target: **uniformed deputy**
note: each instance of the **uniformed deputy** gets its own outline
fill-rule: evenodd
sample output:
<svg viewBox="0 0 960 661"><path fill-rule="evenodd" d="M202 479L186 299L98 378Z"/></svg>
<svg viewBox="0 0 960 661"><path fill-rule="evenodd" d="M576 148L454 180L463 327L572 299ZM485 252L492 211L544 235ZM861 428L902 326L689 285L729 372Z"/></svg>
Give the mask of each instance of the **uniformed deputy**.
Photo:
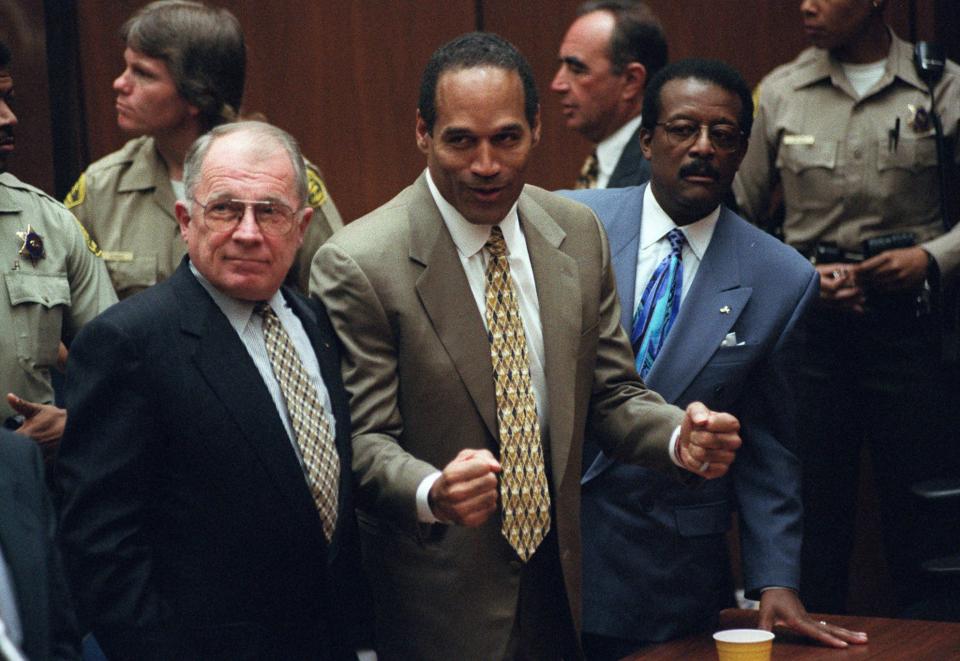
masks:
<svg viewBox="0 0 960 661"><path fill-rule="evenodd" d="M886 558L903 606L919 597L913 541L919 539L909 485L950 465L937 446L944 434L957 434L944 423L949 409L943 379L938 318L929 312L928 288L950 283L960 266L960 226L946 233L941 212L936 147L928 88L914 69L911 45L894 35L882 18L886 0L804 0L801 4L805 30L815 45L762 80L750 145L733 187L743 214L757 222L764 222L775 184L782 183L785 212L783 239L815 261L821 280L820 302L806 323L807 343L798 391L804 455L804 498L805 520L801 596L811 611L844 612L849 560L854 541L856 495L861 447L869 443L881 503ZM960 67L949 61L931 104L941 116L949 153L956 154L960 113ZM944 163L955 186L956 162Z"/></svg>
<svg viewBox="0 0 960 661"><path fill-rule="evenodd" d="M117 300L96 247L62 205L39 190L20 181L6 170L6 158L13 150L16 118L8 104L13 95L13 79L9 72L10 51L0 42L0 275L0 389L6 396L0 400L0 421L44 444L45 449L54 449L62 433L66 413L55 406L49 371L58 367L64 355L61 340L69 341L79 328Z"/></svg>
<svg viewBox="0 0 960 661"><path fill-rule="evenodd" d="M245 74L245 45L239 22L229 11L186 0L161 0L145 6L126 22L120 32L126 43L125 69L112 85L117 95L118 124L123 132L135 136L123 148L93 163L80 177L64 201L101 248L115 289L122 299L171 276L186 252L173 211L176 200L183 198L182 163L186 151L196 138L221 122L236 120L241 101ZM308 163L309 204L317 210L287 280L307 292L310 262L318 246L344 224L318 170Z"/></svg>

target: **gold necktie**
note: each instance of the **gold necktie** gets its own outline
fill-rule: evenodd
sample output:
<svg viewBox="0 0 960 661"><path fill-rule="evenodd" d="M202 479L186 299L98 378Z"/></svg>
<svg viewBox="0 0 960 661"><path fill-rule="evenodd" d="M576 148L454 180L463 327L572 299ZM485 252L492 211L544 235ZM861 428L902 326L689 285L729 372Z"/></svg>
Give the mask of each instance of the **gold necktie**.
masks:
<svg viewBox="0 0 960 661"><path fill-rule="evenodd" d="M592 189L597 187L597 183L599 172L599 163L595 150L585 160L575 185L575 189Z"/></svg>
<svg viewBox="0 0 960 661"><path fill-rule="evenodd" d="M322 405L289 336L269 304L259 303L254 311L262 316L266 350L283 396L306 471L308 485L319 513L327 542L331 540L336 526L340 464L333 436Z"/></svg>
<svg viewBox="0 0 960 661"><path fill-rule="evenodd" d="M500 449L501 477L502 533L524 562L531 557L550 529L550 498L545 471L536 403L532 387L525 334L506 256L506 246L501 229L495 225L485 246L490 255L486 270L485 310L494 373Z"/></svg>

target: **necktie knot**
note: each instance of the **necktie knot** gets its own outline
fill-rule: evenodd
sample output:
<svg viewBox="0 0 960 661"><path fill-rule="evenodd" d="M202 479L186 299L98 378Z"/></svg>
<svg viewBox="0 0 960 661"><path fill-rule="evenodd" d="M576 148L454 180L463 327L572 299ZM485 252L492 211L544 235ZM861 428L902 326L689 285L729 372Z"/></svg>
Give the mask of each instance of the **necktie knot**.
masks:
<svg viewBox="0 0 960 661"><path fill-rule="evenodd" d="M269 303L265 301L262 301L255 304L254 309L254 313L261 317L265 320L269 317L275 317L276 315Z"/></svg>
<svg viewBox="0 0 960 661"><path fill-rule="evenodd" d="M684 233L678 228L674 228L668 232L667 237L671 247L671 254L677 256L682 259L682 248L686 240Z"/></svg>
<svg viewBox="0 0 960 661"><path fill-rule="evenodd" d="M506 255L506 243L501 228L498 226L493 226L489 236L484 246L492 257L500 257Z"/></svg>
<svg viewBox="0 0 960 661"><path fill-rule="evenodd" d="M582 166L575 185L576 189L589 189L596 188L599 174L599 163L595 149L585 160Z"/></svg>

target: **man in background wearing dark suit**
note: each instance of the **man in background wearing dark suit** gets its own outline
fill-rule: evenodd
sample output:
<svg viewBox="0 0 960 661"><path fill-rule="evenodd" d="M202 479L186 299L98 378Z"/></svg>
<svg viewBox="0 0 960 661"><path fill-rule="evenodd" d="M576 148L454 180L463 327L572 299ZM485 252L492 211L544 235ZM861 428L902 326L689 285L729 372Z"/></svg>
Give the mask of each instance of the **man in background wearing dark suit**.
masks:
<svg viewBox="0 0 960 661"><path fill-rule="evenodd" d="M39 449L29 439L0 428L0 622L3 632L0 636L0 658L23 658L39 661L80 658L79 636L54 540L56 520L44 480L44 469ZM17 646L12 654L9 645Z"/></svg>
<svg viewBox="0 0 960 661"><path fill-rule="evenodd" d="M622 311L621 322L631 335L639 371L646 384L680 407L698 399L712 408L732 411L741 422L743 446L728 476L692 488L670 481L642 467L616 463L593 444L586 444L583 481L584 641L590 659L619 659L646 643L669 639L710 626L733 594L725 536L734 508L739 508L742 564L747 595L760 601L760 627L769 629L777 623L834 647L866 642L866 637L809 617L797 596L802 520L794 409L790 387L798 321L818 294L818 275L801 255L743 220L721 204L745 152L752 118L751 92L739 74L721 61L687 60L666 66L649 84L639 142L653 169L650 185L611 191L580 191L567 194L593 207L608 232ZM662 298L654 293L671 263L675 266L673 285ZM663 323L649 309L665 309Z"/></svg>
<svg viewBox="0 0 960 661"><path fill-rule="evenodd" d="M638 138L641 111L646 84L667 61L667 43L661 26L655 15L644 3L633 0L593 0L580 5L577 17L565 35L559 54L560 65L550 88L559 95L567 127L577 131L594 144L594 150L587 158L577 179L577 188L612 188L640 185L650 178L649 165L641 154Z"/></svg>
<svg viewBox="0 0 960 661"><path fill-rule="evenodd" d="M87 326L72 345L67 377L68 424L57 467L63 498L61 537L68 574L77 595L81 620L90 627L110 659L353 659L353 611L360 591L350 473L349 413L340 375L337 341L324 310L281 285L311 219L303 160L295 141L287 133L261 122L244 122L219 126L193 143L185 163L186 202L177 202L176 213L189 253L171 278L125 300Z"/></svg>

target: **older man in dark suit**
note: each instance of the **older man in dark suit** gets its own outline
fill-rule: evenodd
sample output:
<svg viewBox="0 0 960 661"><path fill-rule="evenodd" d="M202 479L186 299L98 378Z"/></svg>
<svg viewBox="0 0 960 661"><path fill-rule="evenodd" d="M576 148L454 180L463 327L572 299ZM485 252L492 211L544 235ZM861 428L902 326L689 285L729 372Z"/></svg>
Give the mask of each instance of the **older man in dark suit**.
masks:
<svg viewBox="0 0 960 661"><path fill-rule="evenodd" d="M361 584L356 575L347 400L341 385L337 342L323 309L281 285L311 218L303 161L295 141L284 132L260 122L219 126L193 144L185 165L186 202L177 203L176 212L189 255L170 279L124 302L86 327L73 344L67 378L68 425L58 465L63 492L62 535L68 573L78 597L81 615L111 659L339 659L353 656L352 615Z"/></svg>

